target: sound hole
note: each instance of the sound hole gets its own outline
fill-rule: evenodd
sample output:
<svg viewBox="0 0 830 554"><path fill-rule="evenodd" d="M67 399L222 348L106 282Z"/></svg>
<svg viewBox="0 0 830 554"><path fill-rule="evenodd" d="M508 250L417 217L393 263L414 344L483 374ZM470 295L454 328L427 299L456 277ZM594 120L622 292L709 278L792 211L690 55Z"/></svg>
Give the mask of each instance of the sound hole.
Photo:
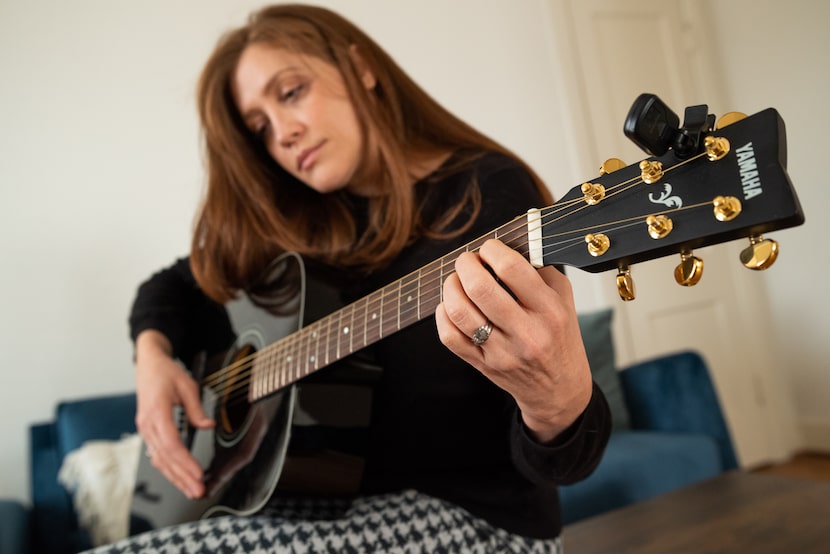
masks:
<svg viewBox="0 0 830 554"><path fill-rule="evenodd" d="M230 441L238 431L244 426L249 412L248 391L251 375L252 361L250 357L257 352L252 344L245 344L238 349L229 360L225 368L221 370L226 374L221 387L217 391L218 395L217 428L221 437Z"/></svg>

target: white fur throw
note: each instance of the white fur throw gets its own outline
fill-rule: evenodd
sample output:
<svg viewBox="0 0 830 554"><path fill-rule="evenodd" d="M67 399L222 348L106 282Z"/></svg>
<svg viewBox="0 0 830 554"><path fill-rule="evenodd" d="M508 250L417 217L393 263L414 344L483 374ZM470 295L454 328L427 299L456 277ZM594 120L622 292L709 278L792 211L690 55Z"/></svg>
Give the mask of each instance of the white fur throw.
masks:
<svg viewBox="0 0 830 554"><path fill-rule="evenodd" d="M94 546L105 545L128 536L129 514L139 457L143 442L139 435L133 433L118 441L88 441L79 448L66 455L58 475L59 482L74 495L74 504L80 525L88 531Z"/></svg>

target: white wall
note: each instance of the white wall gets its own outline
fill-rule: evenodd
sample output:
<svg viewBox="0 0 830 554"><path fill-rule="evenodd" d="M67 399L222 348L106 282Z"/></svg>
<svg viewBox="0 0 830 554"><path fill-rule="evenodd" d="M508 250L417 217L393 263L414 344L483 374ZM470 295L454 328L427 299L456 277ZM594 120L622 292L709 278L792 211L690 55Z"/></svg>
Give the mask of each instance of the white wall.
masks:
<svg viewBox="0 0 830 554"><path fill-rule="evenodd" d="M201 168L193 96L196 75L221 31L238 24L259 1L149 0L138 2L107 0L4 0L0 7L0 289L4 293L0 315L0 351L4 365L0 385L0 496L28 497L27 425L51 418L56 401L132 389L133 383L126 318L136 285L153 271L187 251L193 213L201 191ZM559 129L561 104L544 0L517 3L492 0L423 0L418 2L332 1L322 3L335 7L370 33L424 86L451 109L524 155L560 195L577 181L570 176L566 138ZM592 303L590 284L581 293Z"/></svg>
<svg viewBox="0 0 830 554"><path fill-rule="evenodd" d="M776 363L786 378L787 391L792 394L804 447L830 451L830 344L828 340L830 325L830 304L825 293L824 279L830 274L830 258L824 253L823 211L830 203L830 181L825 163L830 145L827 93L830 88L830 34L826 31L830 17L830 4L822 0L801 0L782 4L773 0L707 0L705 6L711 15L713 36L720 48L721 59L712 61L722 69L727 94L732 104L728 109L751 113L769 107L776 107L787 124L789 172L808 219L803 226L773 234L782 247L777 264L763 274L769 302Z"/></svg>

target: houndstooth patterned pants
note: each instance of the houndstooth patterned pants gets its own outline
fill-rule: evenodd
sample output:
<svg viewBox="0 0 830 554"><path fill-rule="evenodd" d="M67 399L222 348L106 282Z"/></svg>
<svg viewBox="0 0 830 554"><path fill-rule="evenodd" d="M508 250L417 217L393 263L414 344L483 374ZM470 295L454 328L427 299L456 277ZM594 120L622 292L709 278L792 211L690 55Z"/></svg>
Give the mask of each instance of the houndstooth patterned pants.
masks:
<svg viewBox="0 0 830 554"><path fill-rule="evenodd" d="M271 503L260 513L248 517L224 516L152 531L89 551L94 554L159 553L163 554L310 553L467 553L562 554L561 539L541 540L521 537L496 528L449 503L412 491L360 498L350 502L294 502L281 499Z"/></svg>

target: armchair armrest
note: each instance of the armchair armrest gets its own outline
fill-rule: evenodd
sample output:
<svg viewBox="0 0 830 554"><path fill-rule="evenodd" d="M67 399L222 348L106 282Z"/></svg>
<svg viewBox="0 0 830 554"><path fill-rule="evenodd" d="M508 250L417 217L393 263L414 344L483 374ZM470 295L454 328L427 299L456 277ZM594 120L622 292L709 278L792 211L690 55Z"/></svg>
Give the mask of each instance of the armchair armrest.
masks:
<svg viewBox="0 0 830 554"><path fill-rule="evenodd" d="M29 554L31 546L30 535L31 531L30 516L29 510L20 502L12 500L0 500L0 552L7 554Z"/></svg>
<svg viewBox="0 0 830 554"><path fill-rule="evenodd" d="M632 428L661 431L698 433L710 436L718 443L724 470L735 469L738 465L731 438L706 363L700 355L694 352L682 352L639 363L624 369L620 374L621 382L631 420Z"/></svg>

